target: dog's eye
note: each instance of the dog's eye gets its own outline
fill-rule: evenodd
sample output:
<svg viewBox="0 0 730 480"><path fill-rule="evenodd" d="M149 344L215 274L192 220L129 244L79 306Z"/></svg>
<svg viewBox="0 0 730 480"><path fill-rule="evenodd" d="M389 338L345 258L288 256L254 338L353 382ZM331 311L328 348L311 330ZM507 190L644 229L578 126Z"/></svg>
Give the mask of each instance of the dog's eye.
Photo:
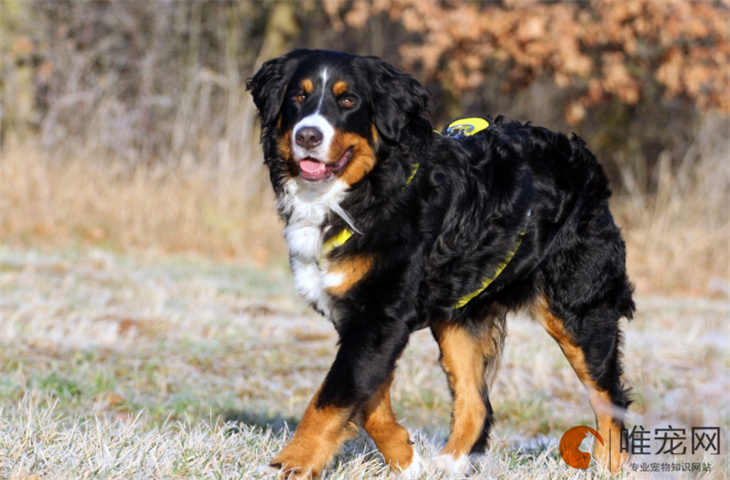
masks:
<svg viewBox="0 0 730 480"><path fill-rule="evenodd" d="M295 96L295 100L300 103L302 103L306 100L307 96L305 93L299 93L299 94Z"/></svg>
<svg viewBox="0 0 730 480"><path fill-rule="evenodd" d="M338 100L338 105L341 107L346 107L344 108L352 107L356 104L356 100L352 97L346 97L343 97Z"/></svg>

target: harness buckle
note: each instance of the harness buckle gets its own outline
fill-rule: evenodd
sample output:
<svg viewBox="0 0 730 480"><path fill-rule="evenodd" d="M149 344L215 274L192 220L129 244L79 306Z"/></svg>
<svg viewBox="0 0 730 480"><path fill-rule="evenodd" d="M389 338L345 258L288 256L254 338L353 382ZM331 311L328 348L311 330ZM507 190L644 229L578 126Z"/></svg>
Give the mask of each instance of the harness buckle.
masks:
<svg viewBox="0 0 730 480"><path fill-rule="evenodd" d="M456 139L462 139L467 136L470 136L487 129L490 125L490 119L483 117L460 117L447 123L442 132L442 135Z"/></svg>

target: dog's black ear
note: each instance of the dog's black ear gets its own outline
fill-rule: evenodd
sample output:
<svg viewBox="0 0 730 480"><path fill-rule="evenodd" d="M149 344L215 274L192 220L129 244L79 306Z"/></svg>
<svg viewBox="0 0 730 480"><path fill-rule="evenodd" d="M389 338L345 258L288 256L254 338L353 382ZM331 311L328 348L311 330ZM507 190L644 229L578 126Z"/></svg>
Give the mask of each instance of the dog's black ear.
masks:
<svg viewBox="0 0 730 480"><path fill-rule="evenodd" d="M247 80L246 90L251 92L255 104L259 111L258 115L264 132L275 123L283 103L283 98L289 81L297 66L302 59L310 55L311 50L299 49L280 57L265 62L255 75Z"/></svg>
<svg viewBox="0 0 730 480"><path fill-rule="evenodd" d="M426 88L411 76L400 71L378 57L363 57L364 70L371 89L371 101L375 125L380 135L387 141L395 143L407 143L411 139L418 139L430 134L432 129L428 109L428 104L430 96Z"/></svg>

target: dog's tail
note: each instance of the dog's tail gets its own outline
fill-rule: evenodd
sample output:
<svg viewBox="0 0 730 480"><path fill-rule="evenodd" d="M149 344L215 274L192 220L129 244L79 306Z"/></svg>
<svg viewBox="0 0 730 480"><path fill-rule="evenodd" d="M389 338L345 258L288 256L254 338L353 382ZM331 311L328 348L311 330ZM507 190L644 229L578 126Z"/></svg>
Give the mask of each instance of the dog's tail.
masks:
<svg viewBox="0 0 730 480"><path fill-rule="evenodd" d="M574 165L578 171L587 173L588 176L584 179L585 184L596 198L607 199L611 196L611 191L608 178L603 167L592 152L587 148L586 143L581 137L574 133L572 133L569 140L572 150L572 154L569 162Z"/></svg>

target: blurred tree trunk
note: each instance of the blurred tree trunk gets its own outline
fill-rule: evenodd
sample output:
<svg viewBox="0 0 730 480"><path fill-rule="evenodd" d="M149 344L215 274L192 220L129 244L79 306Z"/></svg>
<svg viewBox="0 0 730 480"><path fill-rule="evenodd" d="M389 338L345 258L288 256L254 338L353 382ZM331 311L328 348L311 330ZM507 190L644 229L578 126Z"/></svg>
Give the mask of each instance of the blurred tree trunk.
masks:
<svg viewBox="0 0 730 480"><path fill-rule="evenodd" d="M256 120L256 109L250 94L243 97L239 121L229 125L229 135L241 139L240 150L233 151L233 157L247 167L251 185L258 185L259 188L251 188L249 201L262 200L266 203L271 201L262 194L270 189L268 177L264 172L262 153L259 147L260 126ZM265 61L283 54L291 42L300 32L301 28L296 16L297 2L276 2L268 16L262 44L255 61L251 75L255 73ZM235 154L241 153L240 157Z"/></svg>
<svg viewBox="0 0 730 480"><path fill-rule="evenodd" d="M451 82L444 81L438 96L438 101L432 116L433 118L434 127L438 129L447 122L455 118L469 114L489 114L489 112L472 112L463 110L463 95L448 85Z"/></svg>
<svg viewBox="0 0 730 480"><path fill-rule="evenodd" d="M296 17L296 12L297 2L277 2L273 8L269 15L262 45L254 65L254 71L258 70L263 63L267 60L282 55L290 42L294 38L300 33L301 27Z"/></svg>

